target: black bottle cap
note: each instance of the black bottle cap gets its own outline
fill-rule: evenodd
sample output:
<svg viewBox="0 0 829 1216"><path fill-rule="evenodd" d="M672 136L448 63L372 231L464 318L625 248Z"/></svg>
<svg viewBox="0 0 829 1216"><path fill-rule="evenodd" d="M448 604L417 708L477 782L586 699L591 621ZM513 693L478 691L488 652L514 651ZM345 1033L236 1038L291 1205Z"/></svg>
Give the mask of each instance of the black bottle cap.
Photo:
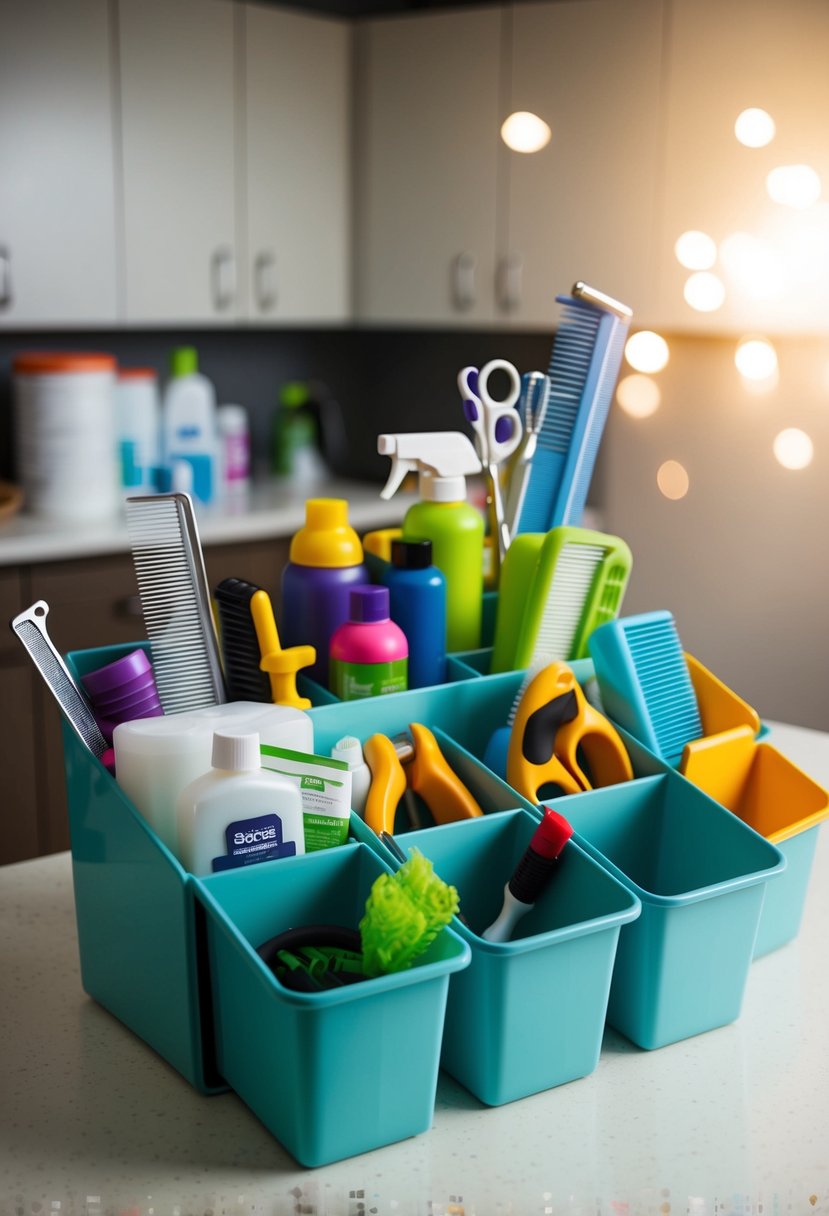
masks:
<svg viewBox="0 0 829 1216"><path fill-rule="evenodd" d="M428 540L411 540L393 539L391 543L391 561L394 566L406 569L424 569L432 564L432 542Z"/></svg>

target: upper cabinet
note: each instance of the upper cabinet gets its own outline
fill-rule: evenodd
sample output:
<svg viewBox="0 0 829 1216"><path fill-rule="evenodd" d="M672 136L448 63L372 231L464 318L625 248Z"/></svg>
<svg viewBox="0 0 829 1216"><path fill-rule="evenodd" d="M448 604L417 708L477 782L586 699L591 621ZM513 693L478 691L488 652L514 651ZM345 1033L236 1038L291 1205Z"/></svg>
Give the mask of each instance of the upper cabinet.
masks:
<svg viewBox="0 0 829 1216"><path fill-rule="evenodd" d="M271 323L285 317L293 321L342 322L350 317L351 30L345 23L283 10L249 6L242 8L245 89L243 131L246 156L244 219L246 252L244 313L252 322Z"/></svg>
<svg viewBox="0 0 829 1216"><path fill-rule="evenodd" d="M668 329L707 331L826 332L829 327L829 203L816 199L815 192L829 193L829 142L825 128L829 109L829 74L825 68L829 43L829 5L823 0L673 0L665 67L671 84L667 93L663 205L659 235L659 292L653 318ZM676 239L692 230L710 237L709 258L701 258L700 272L715 275L725 289L723 303L711 312L695 310L685 301L685 287L695 268L682 266L675 255ZM735 121L746 108L764 109L774 122L774 137L760 147L743 146L735 137ZM767 189L767 176L775 170L796 166L807 192L786 202L774 201Z"/></svg>
<svg viewBox="0 0 829 1216"><path fill-rule="evenodd" d="M114 324L117 313L116 225L109 11L107 0L32 0L24 4L4 5L0 42L0 293L0 327L9 328Z"/></svg>
<svg viewBox="0 0 829 1216"><path fill-rule="evenodd" d="M125 317L134 323L211 323L345 320L349 312L349 138L350 32L346 24L282 10L232 4L229 0L120 0L121 117L125 230Z"/></svg>
<svg viewBox="0 0 829 1216"><path fill-rule="evenodd" d="M661 103L662 0L574 0L568 3L516 4L505 31L503 113L528 111L542 118L552 130L550 142L538 152L528 154L501 148L506 162L502 205L499 215L499 252L511 286L501 292L501 304L512 323L525 327L551 327L559 321L554 297L581 279L631 306L636 317L651 305L655 281L654 227L656 219Z"/></svg>
<svg viewBox="0 0 829 1216"><path fill-rule="evenodd" d="M226 322L236 319L239 307L236 220L236 184L239 168L235 135L234 13L231 0L119 0L119 21L125 270L125 319L133 323Z"/></svg>
<svg viewBox="0 0 829 1216"><path fill-rule="evenodd" d="M377 323L411 322L431 325L492 323L495 319L496 235L496 184L498 172L499 81L502 13L494 8L369 21L358 29L356 69L357 95L357 318Z"/></svg>
<svg viewBox="0 0 829 1216"><path fill-rule="evenodd" d="M551 327L556 321L555 295L582 278L638 308L654 290L653 238L659 158L662 0L576 0L570 3L531 4L368 22L360 35L362 85L358 108L358 314L363 320ZM529 155L509 150L500 138L501 123L512 111L531 111L551 126L553 138L543 150Z"/></svg>

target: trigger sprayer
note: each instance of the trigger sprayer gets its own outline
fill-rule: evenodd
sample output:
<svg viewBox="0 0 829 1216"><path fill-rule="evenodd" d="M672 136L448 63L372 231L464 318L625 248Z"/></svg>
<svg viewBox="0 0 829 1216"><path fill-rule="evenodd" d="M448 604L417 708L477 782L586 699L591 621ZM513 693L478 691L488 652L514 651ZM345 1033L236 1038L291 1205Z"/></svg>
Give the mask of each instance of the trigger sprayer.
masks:
<svg viewBox="0 0 829 1216"><path fill-rule="evenodd" d="M391 498L409 472L418 472L420 500L408 510L403 523L403 540L431 540L433 562L444 574L446 581L447 651L473 650L480 646L483 581L484 517L466 501L466 477L481 472L481 463L469 438L461 432L425 432L402 434L383 434L378 437L378 452L392 459L392 468L380 497Z"/></svg>

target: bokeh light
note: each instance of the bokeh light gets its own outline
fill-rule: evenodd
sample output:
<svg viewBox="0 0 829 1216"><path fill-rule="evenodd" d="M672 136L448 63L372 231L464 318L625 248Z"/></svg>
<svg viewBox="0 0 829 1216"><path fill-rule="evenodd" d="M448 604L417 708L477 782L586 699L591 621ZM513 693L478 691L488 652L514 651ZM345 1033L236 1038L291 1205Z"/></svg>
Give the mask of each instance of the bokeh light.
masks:
<svg viewBox="0 0 829 1216"><path fill-rule="evenodd" d="M539 151L549 143L552 134L550 126L538 116L531 112L519 111L511 114L501 125L501 137L510 149L527 154Z"/></svg>
<svg viewBox="0 0 829 1216"><path fill-rule="evenodd" d="M667 498L674 501L681 499L688 493L690 481L687 471L681 463L675 460L667 460L657 470L657 485L662 494Z"/></svg>
<svg viewBox="0 0 829 1216"><path fill-rule="evenodd" d="M808 466L813 459L814 449L812 441L808 434L797 428L786 428L777 435L773 443L773 451L777 460L784 468L792 470L799 470Z"/></svg>
<svg viewBox="0 0 829 1216"><path fill-rule="evenodd" d="M776 127L771 115L762 109L752 107L741 112L735 121L734 132L738 141L746 147L755 148L766 146L774 138Z"/></svg>
<svg viewBox="0 0 829 1216"><path fill-rule="evenodd" d="M706 312L714 311L723 305L725 297L725 289L720 277L708 271L701 271L691 275L686 282L683 291L686 302L697 311Z"/></svg>
<svg viewBox="0 0 829 1216"><path fill-rule="evenodd" d="M680 264L690 270L708 270L714 265L717 255L716 242L707 234L698 230L690 230L683 233L677 240L674 247L676 257Z"/></svg>
<svg viewBox="0 0 829 1216"><path fill-rule="evenodd" d="M620 407L631 417L639 419L651 416L659 407L661 403L661 394L658 384L647 375L635 373L621 379L617 387L616 398Z"/></svg>
<svg viewBox="0 0 829 1216"><path fill-rule="evenodd" d="M643 330L632 335L627 341L625 348L625 357L628 363L637 371L645 373L654 373L663 369L668 363L670 354L668 344L665 339L653 331Z"/></svg>

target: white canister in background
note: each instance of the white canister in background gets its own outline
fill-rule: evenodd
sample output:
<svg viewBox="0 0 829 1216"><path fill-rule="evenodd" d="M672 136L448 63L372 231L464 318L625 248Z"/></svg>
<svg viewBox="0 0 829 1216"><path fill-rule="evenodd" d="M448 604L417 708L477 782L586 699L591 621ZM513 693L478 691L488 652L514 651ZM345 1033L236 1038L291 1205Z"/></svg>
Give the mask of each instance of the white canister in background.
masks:
<svg viewBox="0 0 829 1216"><path fill-rule="evenodd" d="M43 517L80 520L106 517L118 512L119 484L114 412L115 358L108 354L88 352L23 352L13 359L17 477L24 494L24 509Z"/></svg>
<svg viewBox="0 0 829 1216"><path fill-rule="evenodd" d="M116 418L116 431L120 459L121 485L125 496L155 493L157 472L161 463L161 406L157 376L154 369L145 367L120 367L115 388Z"/></svg>

